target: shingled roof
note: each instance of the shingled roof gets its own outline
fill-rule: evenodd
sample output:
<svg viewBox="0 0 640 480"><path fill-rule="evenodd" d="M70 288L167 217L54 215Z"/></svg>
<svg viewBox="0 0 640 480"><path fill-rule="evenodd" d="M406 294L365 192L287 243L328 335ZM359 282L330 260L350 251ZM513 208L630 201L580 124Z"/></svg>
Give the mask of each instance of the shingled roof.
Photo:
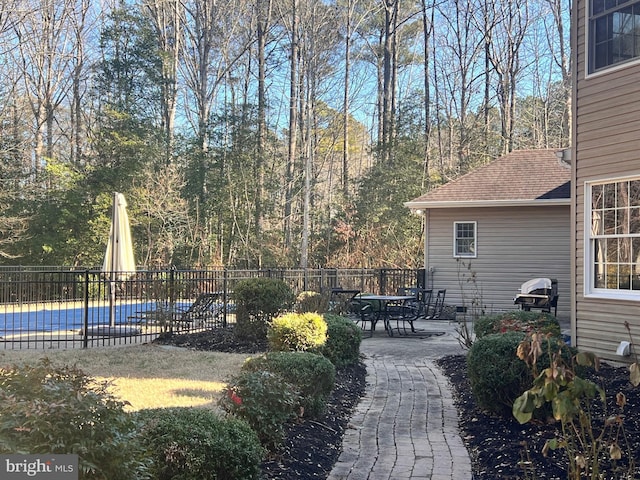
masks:
<svg viewBox="0 0 640 480"><path fill-rule="evenodd" d="M512 152L419 197L404 204L410 209L440 208L448 208L464 206L474 207L508 205L569 204L570 194L570 180L571 170L569 165L560 161L557 154L558 150L543 149L539 150L521 150Z"/></svg>

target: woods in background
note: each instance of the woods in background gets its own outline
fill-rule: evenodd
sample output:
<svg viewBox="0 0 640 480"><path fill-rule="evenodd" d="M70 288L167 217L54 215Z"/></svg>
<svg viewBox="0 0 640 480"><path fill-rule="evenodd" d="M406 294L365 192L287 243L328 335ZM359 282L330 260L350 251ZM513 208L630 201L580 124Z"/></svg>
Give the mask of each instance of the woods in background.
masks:
<svg viewBox="0 0 640 480"><path fill-rule="evenodd" d="M87 0L4 0L0 8L0 262L9 265L100 265L108 232L112 191L123 192L127 198L138 263L148 266L193 266L266 267L270 266L417 267L422 261L421 220L401 204L514 148L566 148L569 143L570 86L568 24L570 5L562 0L491 2L484 0L248 0L146 0L91 2Z"/></svg>

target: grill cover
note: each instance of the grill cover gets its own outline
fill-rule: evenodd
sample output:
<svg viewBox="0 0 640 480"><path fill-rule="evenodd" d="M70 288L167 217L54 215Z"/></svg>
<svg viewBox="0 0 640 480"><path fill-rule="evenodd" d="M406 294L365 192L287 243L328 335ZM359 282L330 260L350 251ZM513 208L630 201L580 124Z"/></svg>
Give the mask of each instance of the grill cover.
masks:
<svg viewBox="0 0 640 480"><path fill-rule="evenodd" d="M550 290L552 287L552 283L551 279L547 278L534 278L522 284L520 290L521 294L533 294L531 293L548 294L543 290Z"/></svg>

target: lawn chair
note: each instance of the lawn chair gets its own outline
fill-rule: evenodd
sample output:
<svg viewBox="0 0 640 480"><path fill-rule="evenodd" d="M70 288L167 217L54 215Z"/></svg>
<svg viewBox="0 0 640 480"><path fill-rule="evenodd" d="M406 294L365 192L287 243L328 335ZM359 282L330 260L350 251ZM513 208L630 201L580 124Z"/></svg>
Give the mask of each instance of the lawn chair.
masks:
<svg viewBox="0 0 640 480"><path fill-rule="evenodd" d="M163 331L171 329L175 327L179 330L184 329L202 328L206 326L210 327L214 327L224 323L222 316L224 305L220 300L223 296L223 292L214 292L210 293L201 293L191 305L163 304L159 304L156 309L147 311L137 312L133 315L128 317L128 321L134 324L157 325L161 327Z"/></svg>
<svg viewBox="0 0 640 480"><path fill-rule="evenodd" d="M400 335L416 332L414 324L415 321L426 318L432 297L432 289L417 289L413 288L408 290L407 295L415 295L415 300L408 300L399 305L393 305L389 308L388 323L395 322L397 331ZM389 331L389 335L393 335L393 331ZM400 294L400 290L397 292Z"/></svg>
<svg viewBox="0 0 640 480"><path fill-rule="evenodd" d="M444 307L444 303L446 294L446 289L441 289L437 291L435 299L431 303L432 295L431 295L429 303L426 308L425 319L441 319Z"/></svg>
<svg viewBox="0 0 640 480"><path fill-rule="evenodd" d="M338 288L331 289L331 294L329 302L329 311L338 315L357 316L353 309L353 303L356 296L360 294L360 290Z"/></svg>
<svg viewBox="0 0 640 480"><path fill-rule="evenodd" d="M364 332L369 334L369 336L373 336L373 332L375 329L376 324L379 318L379 312L372 303L359 300L355 300L352 306L356 311L356 321Z"/></svg>
<svg viewBox="0 0 640 480"><path fill-rule="evenodd" d="M218 323L220 315L224 307L219 300L224 292L214 292L212 293L202 293L197 298L188 308L184 309L177 308L175 312L173 321L179 326L186 328L197 328L214 323Z"/></svg>

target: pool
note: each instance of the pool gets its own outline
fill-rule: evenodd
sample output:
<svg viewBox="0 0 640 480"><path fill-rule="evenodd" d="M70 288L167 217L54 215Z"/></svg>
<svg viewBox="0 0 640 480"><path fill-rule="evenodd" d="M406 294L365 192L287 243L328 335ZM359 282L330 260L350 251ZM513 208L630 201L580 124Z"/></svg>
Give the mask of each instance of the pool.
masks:
<svg viewBox="0 0 640 480"><path fill-rule="evenodd" d="M131 323L130 318L135 316L137 312L156 310L158 304L154 302L138 303L116 303L111 311L109 304L105 302L97 305L92 305L87 308L81 305L71 306L64 304L57 304L22 307L15 305L0 306L0 336L5 337L9 335L42 332L50 332L68 330L78 330L84 328L86 318L86 326L108 325L110 321L110 312L112 311L116 325L125 325Z"/></svg>

